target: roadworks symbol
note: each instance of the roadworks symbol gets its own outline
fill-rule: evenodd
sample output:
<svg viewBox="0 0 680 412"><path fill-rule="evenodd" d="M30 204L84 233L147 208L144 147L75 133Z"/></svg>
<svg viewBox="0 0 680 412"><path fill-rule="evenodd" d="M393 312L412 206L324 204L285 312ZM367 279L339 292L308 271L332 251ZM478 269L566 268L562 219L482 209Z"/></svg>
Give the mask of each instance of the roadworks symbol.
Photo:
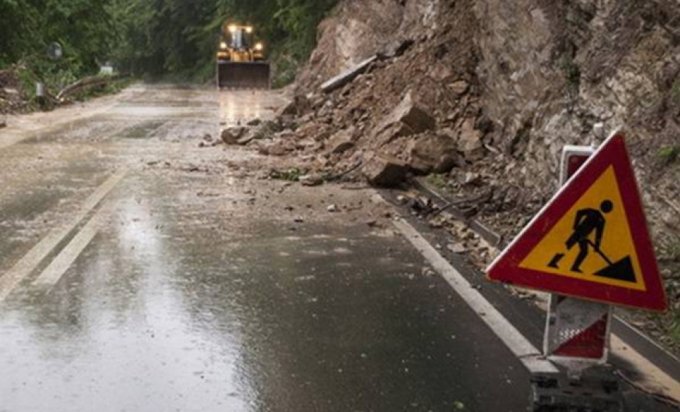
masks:
<svg viewBox="0 0 680 412"><path fill-rule="evenodd" d="M521 268L603 284L642 291L646 290L635 246L613 166L609 166L605 171L542 239L520 263Z"/></svg>

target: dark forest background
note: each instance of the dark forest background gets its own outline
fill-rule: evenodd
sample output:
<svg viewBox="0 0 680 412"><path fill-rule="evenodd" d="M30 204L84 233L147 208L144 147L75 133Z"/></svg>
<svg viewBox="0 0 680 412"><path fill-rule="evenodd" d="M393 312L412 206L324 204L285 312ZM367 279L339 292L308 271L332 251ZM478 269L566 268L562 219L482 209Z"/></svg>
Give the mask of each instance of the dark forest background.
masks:
<svg viewBox="0 0 680 412"><path fill-rule="evenodd" d="M100 65L110 61L121 73L150 78L161 78L185 81L205 81L212 76L214 68L214 54L218 43L220 26L226 20L254 24L257 34L265 43L276 72L275 85L282 85L292 81L300 64L305 61L314 46L317 24L333 7L337 0L0 0L0 69L19 66L50 83L64 84L86 75L98 72ZM63 58L54 61L48 58L46 51L51 42L57 42L63 47Z"/></svg>

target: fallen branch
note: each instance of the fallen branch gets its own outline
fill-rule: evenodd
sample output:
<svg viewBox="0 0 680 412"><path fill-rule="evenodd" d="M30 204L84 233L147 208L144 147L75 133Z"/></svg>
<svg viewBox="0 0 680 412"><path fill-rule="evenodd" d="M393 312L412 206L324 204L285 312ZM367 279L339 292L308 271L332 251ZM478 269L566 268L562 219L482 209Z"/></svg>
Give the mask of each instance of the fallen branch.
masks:
<svg viewBox="0 0 680 412"><path fill-rule="evenodd" d="M118 78L120 76L101 76L97 75L95 76L89 76L81 79L65 87L56 95L56 99L61 102L67 96L83 89L91 87L100 86L104 85Z"/></svg>

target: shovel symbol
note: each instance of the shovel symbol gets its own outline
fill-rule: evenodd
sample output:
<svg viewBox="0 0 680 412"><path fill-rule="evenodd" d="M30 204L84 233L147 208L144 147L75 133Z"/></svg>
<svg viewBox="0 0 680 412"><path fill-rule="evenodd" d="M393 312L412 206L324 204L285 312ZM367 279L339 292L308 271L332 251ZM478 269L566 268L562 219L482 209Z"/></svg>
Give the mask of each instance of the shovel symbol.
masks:
<svg viewBox="0 0 680 412"><path fill-rule="evenodd" d="M607 256L604 253L595 243L588 239L587 242L595 251L608 265L593 274L597 276L624 281L635 282L636 278L631 259L627 256L615 262L614 262ZM557 269L559 261L564 257L564 254L558 253L553 257L548 266Z"/></svg>
<svg viewBox="0 0 680 412"><path fill-rule="evenodd" d="M589 243L599 256L603 258L608 265L593 274L594 275L618 280L632 282L636 281L635 273L633 267L632 262L629 256L627 256L613 263L592 241L588 240Z"/></svg>

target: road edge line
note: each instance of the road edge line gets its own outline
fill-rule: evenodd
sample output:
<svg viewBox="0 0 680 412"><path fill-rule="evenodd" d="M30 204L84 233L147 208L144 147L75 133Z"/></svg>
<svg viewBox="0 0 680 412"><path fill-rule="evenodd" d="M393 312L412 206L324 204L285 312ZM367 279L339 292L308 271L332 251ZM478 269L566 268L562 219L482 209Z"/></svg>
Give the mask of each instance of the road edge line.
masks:
<svg viewBox="0 0 680 412"><path fill-rule="evenodd" d="M415 228L402 218L398 218L392 222L398 230L449 284L454 290L518 359L530 373L559 373L558 368L548 360L544 358L541 352L532 344L476 289L471 285L465 277L437 252Z"/></svg>

